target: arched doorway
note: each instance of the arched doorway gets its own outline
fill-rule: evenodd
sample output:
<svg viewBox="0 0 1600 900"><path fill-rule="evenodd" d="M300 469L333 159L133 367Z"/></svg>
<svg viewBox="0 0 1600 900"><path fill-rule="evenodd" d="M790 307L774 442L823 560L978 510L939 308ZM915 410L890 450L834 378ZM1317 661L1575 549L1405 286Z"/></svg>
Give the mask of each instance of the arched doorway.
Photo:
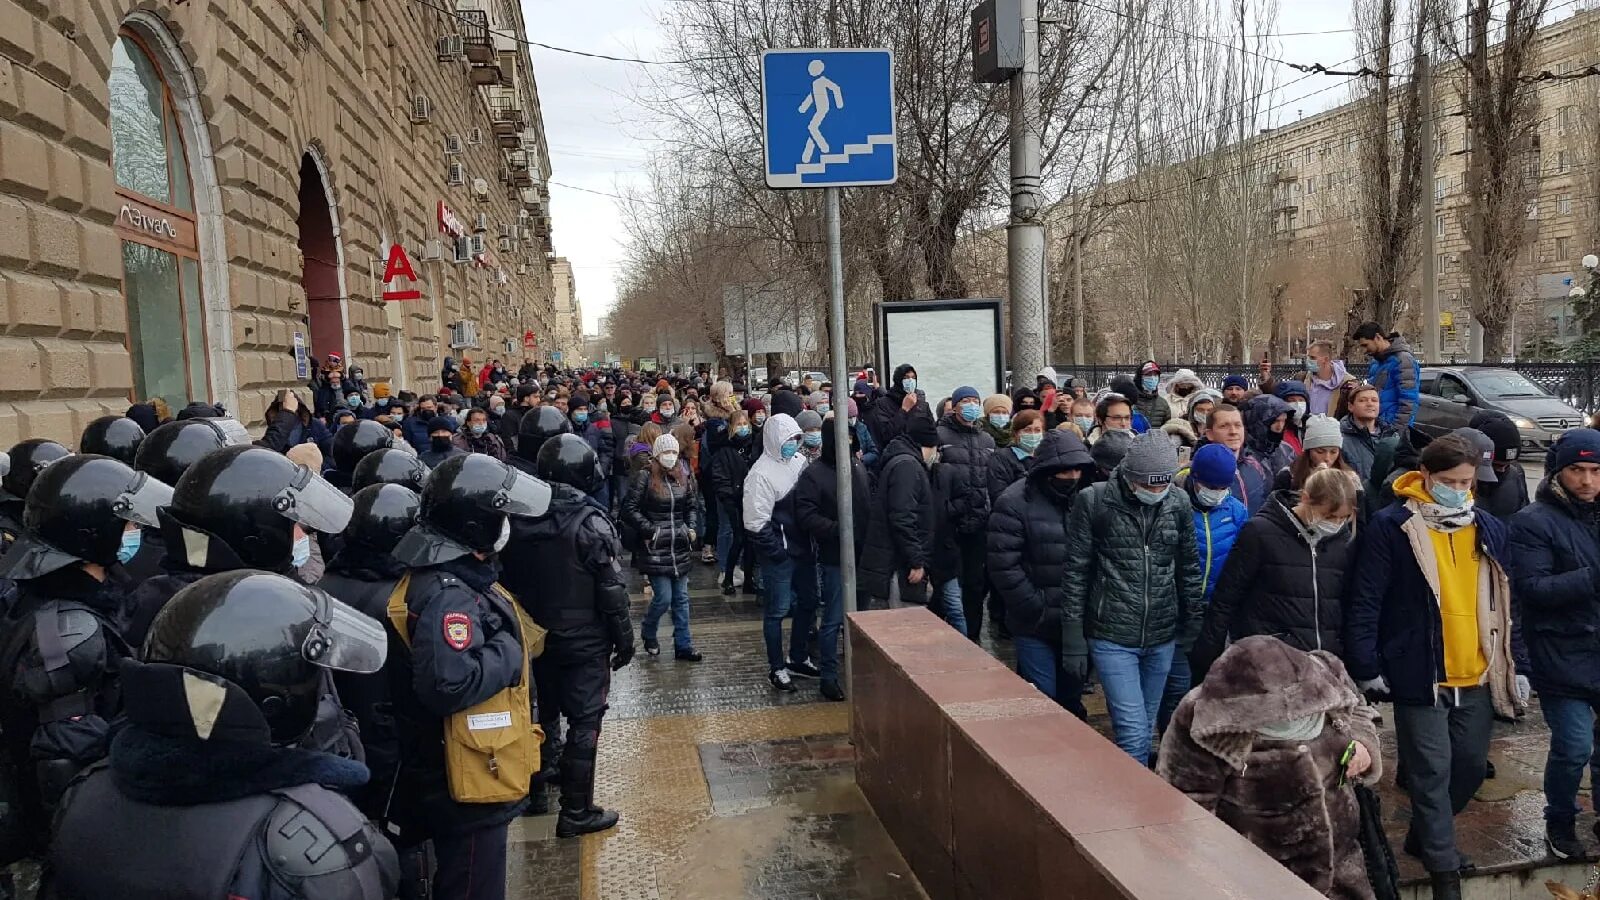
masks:
<svg viewBox="0 0 1600 900"><path fill-rule="evenodd" d="M332 197L317 157L309 151L301 156L298 227L300 249L303 256L302 284L306 293L309 348L316 361L323 362L330 353L338 353L342 358L347 356L344 302L342 255Z"/></svg>

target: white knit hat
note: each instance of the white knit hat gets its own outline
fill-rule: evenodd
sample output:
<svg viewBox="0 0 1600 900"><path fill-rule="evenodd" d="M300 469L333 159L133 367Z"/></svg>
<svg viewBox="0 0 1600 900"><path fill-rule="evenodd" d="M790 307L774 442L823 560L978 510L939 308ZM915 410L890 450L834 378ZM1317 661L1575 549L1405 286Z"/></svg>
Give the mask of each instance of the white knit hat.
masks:
<svg viewBox="0 0 1600 900"><path fill-rule="evenodd" d="M658 457L668 452L680 452L679 444L675 437L670 434L664 433L657 438L652 446L652 455Z"/></svg>
<svg viewBox="0 0 1600 900"><path fill-rule="evenodd" d="M1309 418L1306 422L1301 445L1305 451L1322 448L1342 448L1342 435L1339 423L1334 419L1325 415L1317 415Z"/></svg>

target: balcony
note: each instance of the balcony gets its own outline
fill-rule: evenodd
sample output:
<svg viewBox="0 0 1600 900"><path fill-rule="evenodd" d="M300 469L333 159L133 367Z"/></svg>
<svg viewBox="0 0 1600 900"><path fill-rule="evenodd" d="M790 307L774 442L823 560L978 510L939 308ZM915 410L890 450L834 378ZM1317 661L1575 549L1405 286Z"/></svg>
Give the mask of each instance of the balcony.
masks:
<svg viewBox="0 0 1600 900"><path fill-rule="evenodd" d="M462 35L465 53L469 61L475 67L496 62L496 54L489 30L488 12L481 10L463 8L458 11L459 30Z"/></svg>
<svg viewBox="0 0 1600 900"><path fill-rule="evenodd" d="M1281 166L1273 172L1273 178L1276 183L1290 183L1298 180L1299 176L1297 169L1292 166Z"/></svg>
<svg viewBox="0 0 1600 900"><path fill-rule="evenodd" d="M532 187L525 187L520 190L519 198L522 205L531 215L538 215L542 210L544 202L538 190Z"/></svg>
<svg viewBox="0 0 1600 900"><path fill-rule="evenodd" d="M517 149L521 142L521 132L526 126L526 117L515 90L499 90L490 95L491 126L499 145L504 149Z"/></svg>
<svg viewBox="0 0 1600 900"><path fill-rule="evenodd" d="M534 183L529 163L529 152L518 149L506 154L506 161L508 169L508 180L512 186L520 188L530 188Z"/></svg>

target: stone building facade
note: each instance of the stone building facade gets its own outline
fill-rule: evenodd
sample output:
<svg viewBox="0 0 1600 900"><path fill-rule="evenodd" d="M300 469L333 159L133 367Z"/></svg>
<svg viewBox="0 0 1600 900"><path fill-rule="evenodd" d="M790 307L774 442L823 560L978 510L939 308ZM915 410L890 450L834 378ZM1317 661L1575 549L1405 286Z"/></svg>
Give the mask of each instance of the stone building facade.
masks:
<svg viewBox="0 0 1600 900"><path fill-rule="evenodd" d="M577 296L574 271L571 262L566 257L557 257L552 262L552 290L555 318L552 341L555 349L561 352L561 364L565 366L577 366L584 357L582 311L580 302Z"/></svg>
<svg viewBox="0 0 1600 900"><path fill-rule="evenodd" d="M0 371L0 447L29 436L73 440L91 418L158 395L175 408L196 400L218 403L254 425L278 389L304 383L306 371L332 351L397 389L434 389L442 356L517 360L554 326L547 151L538 95L518 2L509 0L0 0Z"/></svg>

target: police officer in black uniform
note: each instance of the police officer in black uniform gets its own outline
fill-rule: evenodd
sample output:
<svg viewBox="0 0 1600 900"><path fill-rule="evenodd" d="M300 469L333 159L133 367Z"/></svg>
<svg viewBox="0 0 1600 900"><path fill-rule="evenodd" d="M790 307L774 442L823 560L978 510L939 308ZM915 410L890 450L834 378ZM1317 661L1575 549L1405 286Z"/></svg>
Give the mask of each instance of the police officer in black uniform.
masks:
<svg viewBox="0 0 1600 900"><path fill-rule="evenodd" d="M552 406L541 406L525 413L519 424L519 432L515 456L531 464L536 465L539 451L547 440L557 435L573 433L569 419L560 410Z"/></svg>
<svg viewBox="0 0 1600 900"><path fill-rule="evenodd" d="M0 577L16 582L17 599L0 626L0 727L28 833L41 840L48 832L50 814L71 777L106 754L110 723L122 710L122 693L118 681L119 664L134 654L120 635L120 619L126 599L125 584L110 576L117 565L133 556L141 536L140 526L154 523L157 509L171 499L172 489L114 459L94 454L61 458L38 473L30 489L23 517L24 532L0 560Z"/></svg>
<svg viewBox="0 0 1600 900"><path fill-rule="evenodd" d="M366 780L365 766L305 746L319 712L319 693L328 671L377 672L388 644L380 626L314 588L272 573L240 571L209 576L180 591L159 615L144 646L143 661L123 663L126 722L117 733L108 760L74 783L62 802L51 850L54 891L63 900L237 897L252 900L390 900L395 894L399 873L390 842L338 791L355 789Z"/></svg>
<svg viewBox="0 0 1600 900"><path fill-rule="evenodd" d="M388 449L379 449L363 457L354 469L351 481L351 492L358 492L374 484L396 484L404 486L419 494L430 469L408 448Z"/></svg>
<svg viewBox="0 0 1600 900"><path fill-rule="evenodd" d="M0 479L0 551L10 547L21 533L25 502L29 489L37 475L44 467L57 460L72 455L69 449L54 441L36 438L22 441L11 448L7 455L9 468Z"/></svg>
<svg viewBox="0 0 1600 900"><path fill-rule="evenodd" d="M333 467L325 476L328 482L348 493L354 493L353 480L355 468L368 455L382 449L398 449L403 442L394 437L390 429L373 419L360 419L340 427L333 437L331 452Z"/></svg>
<svg viewBox="0 0 1600 900"><path fill-rule="evenodd" d="M432 900L501 900L505 897L507 826L525 804L525 796L500 802L464 802L455 798L465 773L450 770L447 758L460 755L449 734L481 727L490 732L528 712L529 699L507 704L500 713L471 715L467 711L526 689L525 673L531 635L512 598L496 582L500 570L495 556L510 538L510 518L543 516L550 503L551 487L484 454L465 454L446 460L431 473L423 491L418 522L395 547L394 556L408 567L404 597L404 633L397 633L388 668L403 760L391 807L391 827L399 827L401 847L432 838L437 866ZM536 739L531 725L512 741ZM478 776L492 774L494 766L476 770ZM523 779L519 790L524 796L529 782ZM395 609L391 604L390 625L395 626Z"/></svg>
<svg viewBox="0 0 1600 900"><path fill-rule="evenodd" d="M137 450L146 437L144 429L135 421L124 416L108 415L96 419L89 424L80 437L79 452L87 454L105 455L117 459L127 465L134 466Z"/></svg>
<svg viewBox="0 0 1600 900"><path fill-rule="evenodd" d="M635 652L625 577L619 564L620 546L614 525L589 496L602 478L593 449L579 435L565 434L547 440L539 452L538 475L551 484L552 497L549 514L536 520L513 520L510 549L503 555L503 581L540 625L548 629L545 651L535 662L541 721L547 736L559 729L558 712L568 720L568 735L560 760L561 809L556 834L566 838L615 826L619 814L594 806L593 793L597 747L612 672L628 664Z"/></svg>
<svg viewBox="0 0 1600 900"><path fill-rule="evenodd" d="M143 437L129 465L172 487L188 468L208 453L229 446L250 444L249 434L241 423L230 419L191 418L161 425ZM144 529L140 550L123 568L134 587L162 573L162 563L166 555L166 546L160 527ZM120 425L109 429L112 433L120 430ZM83 446L88 446L87 432Z"/></svg>
<svg viewBox="0 0 1600 900"><path fill-rule="evenodd" d="M174 487L171 506L160 511L160 524L167 550L162 574L147 580L136 588L127 635L131 643L140 644L162 606L182 588L209 574L249 568L289 575L310 556L310 531L337 534L349 523L352 501L318 475L274 451L256 446L231 446L207 454L183 473Z"/></svg>

